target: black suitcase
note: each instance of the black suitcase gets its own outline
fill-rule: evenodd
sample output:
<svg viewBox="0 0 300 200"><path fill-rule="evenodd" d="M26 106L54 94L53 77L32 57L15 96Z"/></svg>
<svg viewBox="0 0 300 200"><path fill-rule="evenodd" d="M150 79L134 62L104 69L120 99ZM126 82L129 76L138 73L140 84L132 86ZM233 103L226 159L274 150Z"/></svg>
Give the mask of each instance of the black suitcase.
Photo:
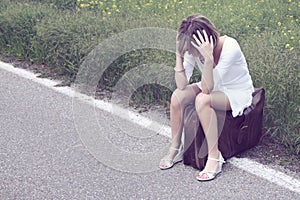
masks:
<svg viewBox="0 0 300 200"><path fill-rule="evenodd" d="M234 118L231 113L231 111L223 112L217 111L218 122L224 122L224 126L219 126L219 142L218 146L225 160L241 152L249 149L258 144L262 135L263 107L264 107L265 91L263 88L257 88L253 93L252 105L243 111L243 115ZM207 145L204 134L197 115L194 104L190 104L185 108L184 115L184 148L183 163L185 164L201 170L204 168L207 158Z"/></svg>

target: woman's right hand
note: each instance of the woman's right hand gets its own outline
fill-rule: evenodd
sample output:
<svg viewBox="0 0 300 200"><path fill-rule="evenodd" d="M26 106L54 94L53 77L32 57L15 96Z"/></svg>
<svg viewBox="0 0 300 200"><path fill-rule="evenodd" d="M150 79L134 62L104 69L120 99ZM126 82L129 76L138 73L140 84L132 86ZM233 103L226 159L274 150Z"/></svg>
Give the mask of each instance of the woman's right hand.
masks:
<svg viewBox="0 0 300 200"><path fill-rule="evenodd" d="M205 30L202 30L204 37L201 34L199 30L197 30L197 35L194 34L193 36L196 42L195 44L192 40L191 43L199 52L204 58L205 61L214 61L213 56L214 45L212 35L208 36Z"/></svg>

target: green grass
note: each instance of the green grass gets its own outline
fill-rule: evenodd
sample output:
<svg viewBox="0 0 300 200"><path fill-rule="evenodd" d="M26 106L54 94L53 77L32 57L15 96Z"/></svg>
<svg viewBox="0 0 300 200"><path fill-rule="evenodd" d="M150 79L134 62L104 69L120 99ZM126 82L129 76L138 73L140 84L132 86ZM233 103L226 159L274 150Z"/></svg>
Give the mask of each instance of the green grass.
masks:
<svg viewBox="0 0 300 200"><path fill-rule="evenodd" d="M266 100L264 116L264 130L286 146L295 154L300 154L300 101L299 97L300 79L299 67L300 27L299 14L300 2L293 0L257 0L250 1L212 0L208 1L186 0L140 0L104 0L100 1L80 0L19 0L2 0L0 7L0 53L22 58L39 63L46 63L52 71L69 78L71 82L75 80L79 67L93 48L106 39L130 29L146 27L158 27L176 30L183 18L192 13L200 13L210 18L219 29L221 33L234 37L239 41L248 62L255 87L264 87L266 91ZM166 51L151 49L143 49L129 52L117 58L105 71L99 82L101 88L113 90L116 85L123 75L141 64L161 63L172 68L175 63L175 54ZM156 84L140 86L132 95L131 103L162 104L170 99L171 90ZM197 81L197 75L193 75L192 81Z"/></svg>
<svg viewBox="0 0 300 200"><path fill-rule="evenodd" d="M177 0L125 0L121 1L109 0L96 0L92 1L88 0L77 0L77 10L91 10L96 11L102 14L103 18L108 19L115 16L124 17L133 16L137 18L157 18L168 23L168 27L176 29L183 18L192 13L200 13L209 17L222 32L240 38L251 37L255 37L263 32L273 33L275 38L269 38L273 45L282 48L286 48L292 50L299 47L299 17L300 2L293 0L256 0L251 1L241 0L237 1L223 0L222 1L216 0L205 1L187 0L183 1Z"/></svg>

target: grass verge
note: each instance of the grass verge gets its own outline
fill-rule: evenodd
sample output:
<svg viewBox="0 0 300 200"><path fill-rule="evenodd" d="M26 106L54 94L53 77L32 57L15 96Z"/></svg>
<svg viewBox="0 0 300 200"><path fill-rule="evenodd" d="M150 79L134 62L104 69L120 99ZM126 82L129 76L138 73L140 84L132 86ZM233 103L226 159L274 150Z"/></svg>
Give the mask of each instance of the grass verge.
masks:
<svg viewBox="0 0 300 200"><path fill-rule="evenodd" d="M71 84L74 80L81 64L90 51L97 45L107 38L118 33L135 28L150 27L162 27L176 30L181 19L192 13L205 13L213 21L223 34L227 34L238 39L249 63L249 68L256 87L264 87L266 91L266 100L264 116L264 128L265 132L287 147L292 154L300 155L300 102L299 95L300 91L299 54L299 34L300 30L298 10L300 3L292 0L283 1L279 0L243 1L203 1L200 6L195 0L179 1L172 0L162 1L102 1L73 1L69 0L61 1L54 0L34 1L4 0L0 7L0 53L40 64L49 69L47 73L53 73L65 79L67 84ZM143 49L129 52L121 56L111 64L99 81L99 89L107 89L112 91L117 83L126 72L141 64L161 63L171 67L175 64L175 56L168 52L150 49ZM166 104L170 99L171 90L153 84L140 87L132 95L132 104ZM197 75L193 75L192 82L197 81Z"/></svg>

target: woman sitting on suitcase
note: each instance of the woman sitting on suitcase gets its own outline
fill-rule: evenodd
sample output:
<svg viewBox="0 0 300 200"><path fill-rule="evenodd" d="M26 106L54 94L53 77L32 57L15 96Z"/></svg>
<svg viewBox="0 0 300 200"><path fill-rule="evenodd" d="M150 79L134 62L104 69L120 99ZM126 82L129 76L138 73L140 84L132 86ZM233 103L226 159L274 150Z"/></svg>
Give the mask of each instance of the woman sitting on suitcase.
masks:
<svg viewBox="0 0 300 200"><path fill-rule="evenodd" d="M226 35L221 36L214 25L205 17L198 14L194 14L189 16L183 20L178 30L177 41L177 49L175 73L175 79L177 88L173 93L171 98L170 115L171 120L172 143L168 154L161 161L159 165L160 169L166 169L170 168L176 163L182 160L183 154L183 146L181 143L181 139L183 128L183 113L186 105L194 102L199 119L205 134L208 147L208 159L204 169L198 174L197 179L201 181L213 180L217 174L221 172L222 166L224 160L221 153L218 148L218 134L217 119L215 109L225 111L232 110L233 118L242 114L244 109L252 104L252 93L254 89L245 58L236 40ZM201 79L200 83L188 84L194 69L195 63L201 71Z"/></svg>

